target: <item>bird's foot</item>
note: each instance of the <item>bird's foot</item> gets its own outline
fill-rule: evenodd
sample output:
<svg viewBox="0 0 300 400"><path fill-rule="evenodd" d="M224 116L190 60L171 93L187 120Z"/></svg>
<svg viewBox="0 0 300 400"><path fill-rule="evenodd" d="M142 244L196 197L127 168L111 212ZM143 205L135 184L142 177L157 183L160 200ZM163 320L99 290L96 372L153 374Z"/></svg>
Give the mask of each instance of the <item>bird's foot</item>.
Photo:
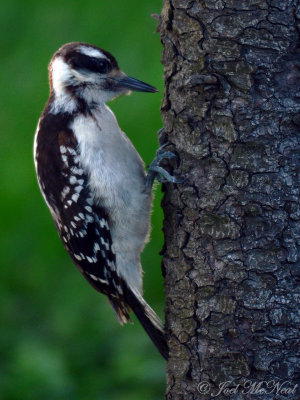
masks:
<svg viewBox="0 0 300 400"><path fill-rule="evenodd" d="M152 162L148 168L148 173L146 179L146 187L151 190L153 183L156 178L158 182L163 183L168 183L166 182L175 183L182 183L184 178L177 178L169 174L165 169L160 166L160 161L173 158L178 158L173 152L169 151L163 151L167 144L163 144L156 152L156 154Z"/></svg>

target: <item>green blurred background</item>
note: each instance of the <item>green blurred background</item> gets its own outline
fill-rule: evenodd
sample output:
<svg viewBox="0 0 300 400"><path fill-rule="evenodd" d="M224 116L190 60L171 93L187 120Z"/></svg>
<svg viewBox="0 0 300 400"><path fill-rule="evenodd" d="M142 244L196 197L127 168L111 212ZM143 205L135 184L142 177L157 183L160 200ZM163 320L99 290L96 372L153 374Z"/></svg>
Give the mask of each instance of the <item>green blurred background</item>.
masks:
<svg viewBox="0 0 300 400"><path fill-rule="evenodd" d="M1 117L0 154L1 163L0 178L1 241L0 262L0 400L68 399L76 400L113 399L162 399L164 390L164 362L136 320L133 325L119 326L105 298L90 287L71 263L58 238L48 211L39 192L34 172L32 154L33 137L38 118L48 96L47 65L51 56L62 44L72 41L84 41L104 48L114 54L124 72L159 88L160 94L133 93L130 97L121 97L110 104L122 129L126 132L147 165L152 161L157 145L156 131L161 127L159 110L163 88L160 55L161 50L159 35L155 33L156 22L149 14L161 12L161 0L140 1L134 0L127 2L123 0L102 1L80 0L43 2L38 0L12 0L2 2L0 11L1 73L0 113ZM152 232L151 239L142 256L145 298L163 316L163 289L159 253L163 241L161 231L162 213L159 206L161 194L158 187L152 219Z"/></svg>

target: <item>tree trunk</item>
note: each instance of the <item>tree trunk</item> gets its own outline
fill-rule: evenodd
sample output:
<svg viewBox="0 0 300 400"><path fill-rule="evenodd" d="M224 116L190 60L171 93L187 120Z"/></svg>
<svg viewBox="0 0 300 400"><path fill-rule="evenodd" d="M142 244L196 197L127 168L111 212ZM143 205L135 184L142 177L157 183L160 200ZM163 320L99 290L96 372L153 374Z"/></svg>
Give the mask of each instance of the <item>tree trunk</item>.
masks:
<svg viewBox="0 0 300 400"><path fill-rule="evenodd" d="M167 367L167 386L166 399L279 399L297 399L296 362L299 315L297 313L297 245L299 241L299 212L297 177L297 136L299 132L300 58L297 24L300 13L295 1L263 0L207 0L199 1L177 0L164 0L158 28L162 39L165 92L162 111L164 131L161 136L161 143L170 142L168 149L177 152L179 160L178 172L186 178L184 184L166 184L163 203L165 243L163 254L163 267L166 285L166 329L169 340L170 358Z"/></svg>

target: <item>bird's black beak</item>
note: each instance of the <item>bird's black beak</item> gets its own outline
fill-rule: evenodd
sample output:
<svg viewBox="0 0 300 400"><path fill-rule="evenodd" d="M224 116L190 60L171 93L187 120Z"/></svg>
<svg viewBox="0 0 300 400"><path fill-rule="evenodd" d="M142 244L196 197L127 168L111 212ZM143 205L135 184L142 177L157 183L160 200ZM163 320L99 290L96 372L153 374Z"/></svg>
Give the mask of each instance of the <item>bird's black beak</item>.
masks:
<svg viewBox="0 0 300 400"><path fill-rule="evenodd" d="M130 90L144 92L149 92L153 93L159 91L154 87L134 78L127 76L125 76L118 80L118 87L122 88L126 88Z"/></svg>

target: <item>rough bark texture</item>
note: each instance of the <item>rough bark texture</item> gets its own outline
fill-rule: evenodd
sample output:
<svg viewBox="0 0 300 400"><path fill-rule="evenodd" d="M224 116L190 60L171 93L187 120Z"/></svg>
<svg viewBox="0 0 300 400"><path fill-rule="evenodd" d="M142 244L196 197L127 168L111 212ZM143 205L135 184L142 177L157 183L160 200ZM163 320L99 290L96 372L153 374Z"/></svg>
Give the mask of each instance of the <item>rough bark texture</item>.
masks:
<svg viewBox="0 0 300 400"><path fill-rule="evenodd" d="M163 55L165 94L162 110L164 130L160 141L171 143L170 149L178 152L180 163L178 172L187 178L183 185L166 185L163 205L165 214L163 264L166 280L166 324L171 356L167 366L167 386L166 399L293 399L297 399L297 352L299 344L299 315L297 311L297 252L299 241L299 212L297 173L297 143L299 139L300 55L297 23L300 16L299 6L296 1L262 0L205 0L201 1L163 0L163 8L158 27L163 45ZM223 390L218 394L222 382L227 382Z"/></svg>

